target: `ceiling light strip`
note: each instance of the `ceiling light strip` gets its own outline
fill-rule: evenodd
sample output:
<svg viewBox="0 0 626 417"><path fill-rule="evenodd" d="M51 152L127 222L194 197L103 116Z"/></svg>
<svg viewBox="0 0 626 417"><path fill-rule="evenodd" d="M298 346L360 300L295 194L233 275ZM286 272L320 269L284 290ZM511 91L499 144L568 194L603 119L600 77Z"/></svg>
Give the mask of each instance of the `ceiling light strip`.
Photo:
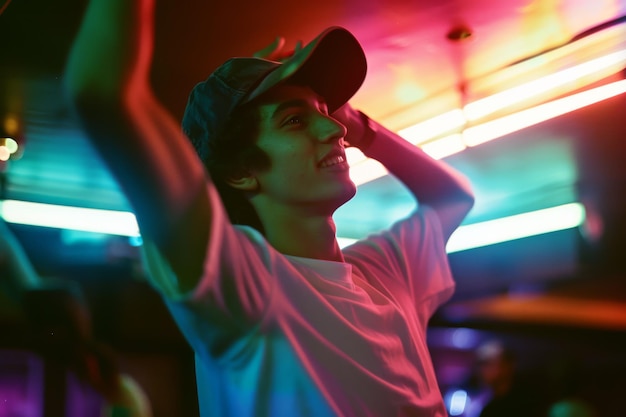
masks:
<svg viewBox="0 0 626 417"><path fill-rule="evenodd" d="M411 143L415 145L420 145L428 141L433 138L452 131L464 127L467 122L464 112L460 109L454 109L420 123L418 123L407 128L399 130L398 134Z"/></svg>
<svg viewBox="0 0 626 417"><path fill-rule="evenodd" d="M580 226L585 218L584 206L578 202L564 205L459 227L449 239L446 249L450 253L556 231ZM0 214L7 222L12 223L116 235L134 237L139 236L139 231L134 214L129 212L94 209L46 204L12 200L0 201ZM342 248L355 241L350 239L338 237Z"/></svg>
<svg viewBox="0 0 626 417"><path fill-rule="evenodd" d="M451 236L445 250L450 253L491 245L504 242L574 228L579 226L585 221L585 209L581 203L571 203L554 207L472 224L459 227Z"/></svg>
<svg viewBox="0 0 626 417"><path fill-rule="evenodd" d="M464 141L467 146L475 146L548 120L619 95L626 92L626 80L621 80L578 93L524 110L478 125L466 128L462 133Z"/></svg>
<svg viewBox="0 0 626 417"><path fill-rule="evenodd" d="M441 159L460 152L469 147L476 146L526 128L616 96L626 93L626 80L620 80L527 109L487 122L466 128L461 134L455 134L444 137L419 145L425 152L435 159ZM386 170L371 163L369 159L361 157L351 169L351 177L358 186L381 177L387 174Z"/></svg>
<svg viewBox="0 0 626 417"><path fill-rule="evenodd" d="M91 232L133 237L139 236L139 230L136 219L133 213L127 212L56 205L13 200L0 201L0 214L6 222L20 224Z"/></svg>
<svg viewBox="0 0 626 417"><path fill-rule="evenodd" d="M579 227L585 221L585 213L584 206L580 203L570 203L549 208L467 225L460 226L451 236L446 247L447 253L452 253L529 237ZM357 241L357 239L338 237L338 244L343 248Z"/></svg>
<svg viewBox="0 0 626 417"><path fill-rule="evenodd" d="M612 68L615 72L622 68L626 63L626 50L621 50L543 77L537 79L507 90L497 93L485 98L477 100L468 104L464 108L464 114L469 122L479 119L526 100L557 89L562 86L576 81L593 74Z"/></svg>

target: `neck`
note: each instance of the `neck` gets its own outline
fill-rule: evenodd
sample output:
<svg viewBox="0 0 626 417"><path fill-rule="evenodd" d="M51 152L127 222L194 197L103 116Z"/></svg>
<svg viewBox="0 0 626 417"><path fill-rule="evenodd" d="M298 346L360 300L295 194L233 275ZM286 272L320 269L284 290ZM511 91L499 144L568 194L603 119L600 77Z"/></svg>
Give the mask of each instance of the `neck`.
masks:
<svg viewBox="0 0 626 417"><path fill-rule="evenodd" d="M343 255L337 242L335 234L336 228L331 215L312 215L290 210L279 214L274 209L271 215L267 216L259 215L266 231L266 238L273 247L280 252L287 255L333 261L343 262Z"/></svg>

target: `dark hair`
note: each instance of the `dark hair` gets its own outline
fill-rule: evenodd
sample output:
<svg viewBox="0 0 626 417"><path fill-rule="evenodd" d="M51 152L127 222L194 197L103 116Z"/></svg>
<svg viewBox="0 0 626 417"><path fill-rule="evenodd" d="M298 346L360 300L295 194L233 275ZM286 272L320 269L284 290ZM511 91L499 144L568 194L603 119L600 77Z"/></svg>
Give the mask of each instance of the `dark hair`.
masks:
<svg viewBox="0 0 626 417"><path fill-rule="evenodd" d="M208 157L203 161L216 187L230 219L231 223L250 226L264 234L264 229L256 211L249 201L245 191L239 190L228 184L227 180L247 169L268 169L270 162L268 157L256 144L256 139L258 135L260 119L257 104L249 103L234 110L225 124L223 130L208 143Z"/></svg>

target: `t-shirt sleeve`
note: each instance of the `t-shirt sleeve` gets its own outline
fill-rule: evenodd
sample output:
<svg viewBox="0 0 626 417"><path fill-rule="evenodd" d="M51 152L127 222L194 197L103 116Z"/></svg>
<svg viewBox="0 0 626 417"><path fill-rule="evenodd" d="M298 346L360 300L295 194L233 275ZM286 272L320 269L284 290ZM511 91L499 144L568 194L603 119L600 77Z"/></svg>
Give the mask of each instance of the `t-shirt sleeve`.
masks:
<svg viewBox="0 0 626 417"><path fill-rule="evenodd" d="M427 317L431 316L439 306L450 298L454 291L455 284L450 269L440 222L435 210L423 204L407 218L393 224L389 230L374 234L344 249L347 260L356 265L369 281L380 281L380 285L390 288L398 288L402 291L407 291L414 303L426 312Z"/></svg>
<svg viewBox="0 0 626 417"><path fill-rule="evenodd" d="M198 313L203 310L204 321L222 326L233 325L259 320L265 310L273 285L272 270L277 257L276 251L267 244L263 236L253 228L235 226L231 224L215 189L210 186L209 191L213 204L213 212L210 237L205 257L203 272L198 278L195 288L189 292L182 291L178 284L178 280L167 260L152 242L145 240L142 251L149 281L164 297L170 306L179 304Z"/></svg>

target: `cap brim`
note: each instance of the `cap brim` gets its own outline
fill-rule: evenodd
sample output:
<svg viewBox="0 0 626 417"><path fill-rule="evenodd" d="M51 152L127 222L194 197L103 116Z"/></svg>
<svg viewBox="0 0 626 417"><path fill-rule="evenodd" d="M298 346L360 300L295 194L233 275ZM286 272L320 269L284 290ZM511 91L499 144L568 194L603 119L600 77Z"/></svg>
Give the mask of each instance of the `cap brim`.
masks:
<svg viewBox="0 0 626 417"><path fill-rule="evenodd" d="M326 100L330 112L336 110L348 101L358 90L364 81L367 70L367 61L363 50L357 39L348 31L341 27L330 27L274 70L255 88L247 96L243 102L248 102L257 98L275 86L287 80L309 86Z"/></svg>

